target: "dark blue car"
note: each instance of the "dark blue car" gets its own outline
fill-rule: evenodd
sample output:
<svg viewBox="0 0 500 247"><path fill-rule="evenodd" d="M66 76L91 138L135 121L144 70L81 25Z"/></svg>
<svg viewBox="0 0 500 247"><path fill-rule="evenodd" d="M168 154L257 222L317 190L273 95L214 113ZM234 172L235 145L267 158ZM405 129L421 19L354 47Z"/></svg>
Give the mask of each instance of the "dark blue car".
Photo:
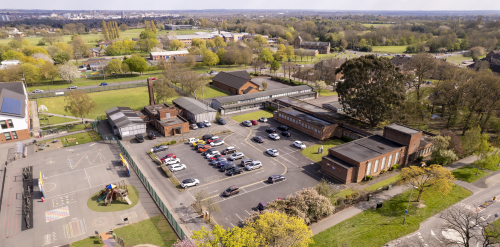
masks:
<svg viewBox="0 0 500 247"><path fill-rule="evenodd" d="M203 128L206 126L201 122L197 123L197 124L199 128Z"/></svg>
<svg viewBox="0 0 500 247"><path fill-rule="evenodd" d="M99 85L101 86L105 86L109 84L104 82L103 82Z"/></svg>
<svg viewBox="0 0 500 247"><path fill-rule="evenodd" d="M224 125L226 124L226 122L223 118L219 118L218 120L219 124Z"/></svg>

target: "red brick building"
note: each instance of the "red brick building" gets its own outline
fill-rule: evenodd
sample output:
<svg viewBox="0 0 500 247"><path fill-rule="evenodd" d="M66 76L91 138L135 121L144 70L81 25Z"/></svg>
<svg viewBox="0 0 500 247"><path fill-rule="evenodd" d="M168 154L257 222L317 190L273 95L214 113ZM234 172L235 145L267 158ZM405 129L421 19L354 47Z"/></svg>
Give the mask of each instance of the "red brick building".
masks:
<svg viewBox="0 0 500 247"><path fill-rule="evenodd" d="M182 117L182 110L177 108L173 105L161 104L154 105L150 105L143 108L145 109L137 113L145 122L150 124L156 128L162 135L166 136L170 136L189 132L189 123L186 119Z"/></svg>
<svg viewBox="0 0 500 247"><path fill-rule="evenodd" d="M251 78L247 71L243 71L221 72L215 76L212 80L212 86L216 87L228 92L236 95L254 93L259 92L259 85L251 81Z"/></svg>

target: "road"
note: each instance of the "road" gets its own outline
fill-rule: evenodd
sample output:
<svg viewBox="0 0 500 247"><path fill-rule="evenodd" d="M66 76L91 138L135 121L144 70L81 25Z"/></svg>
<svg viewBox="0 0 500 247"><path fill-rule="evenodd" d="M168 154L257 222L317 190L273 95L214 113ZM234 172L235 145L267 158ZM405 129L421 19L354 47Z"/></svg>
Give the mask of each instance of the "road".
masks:
<svg viewBox="0 0 500 247"><path fill-rule="evenodd" d="M109 83L109 85L107 86L120 85L133 84L143 82L145 82L145 80L134 80L132 81L128 81L117 83ZM43 90L43 93L62 92L66 92L71 90L67 88L63 88L65 89L57 89L47 90ZM96 85L78 87L78 89L99 88L100 86L98 85L102 82L98 81L96 81ZM32 91L28 93L31 94L37 94ZM105 86L104 86L103 87L107 87Z"/></svg>

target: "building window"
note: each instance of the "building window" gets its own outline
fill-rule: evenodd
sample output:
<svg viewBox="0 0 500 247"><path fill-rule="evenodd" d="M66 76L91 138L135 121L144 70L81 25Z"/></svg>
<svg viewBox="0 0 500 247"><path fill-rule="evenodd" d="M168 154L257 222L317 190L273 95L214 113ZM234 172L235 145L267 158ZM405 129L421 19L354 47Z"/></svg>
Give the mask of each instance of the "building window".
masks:
<svg viewBox="0 0 500 247"><path fill-rule="evenodd" d="M381 170L384 170L385 167L386 157L383 157L381 166Z"/></svg>
<svg viewBox="0 0 500 247"><path fill-rule="evenodd" d="M14 139L18 139L18 137L16 131L12 131L13 140Z"/></svg>
<svg viewBox="0 0 500 247"><path fill-rule="evenodd" d="M7 127L8 129L7 124L5 120L1 120L3 121L0 121L0 125L2 129L7 129Z"/></svg>
<svg viewBox="0 0 500 247"><path fill-rule="evenodd" d="M12 139L12 138L9 132L5 132L4 135L4 136L7 141Z"/></svg>
<svg viewBox="0 0 500 247"><path fill-rule="evenodd" d="M376 173L378 171L379 161L380 160L376 160L375 163L374 169L374 173Z"/></svg>
<svg viewBox="0 0 500 247"><path fill-rule="evenodd" d="M370 175L371 172L372 162L369 162L367 168L366 175Z"/></svg>
<svg viewBox="0 0 500 247"><path fill-rule="evenodd" d="M395 157L394 164L396 164L398 162L399 158L400 152L397 152Z"/></svg>
<svg viewBox="0 0 500 247"><path fill-rule="evenodd" d="M392 153L389 157L388 161L389 162L387 163L389 168L391 165L392 160L393 156L393 155Z"/></svg>
<svg viewBox="0 0 500 247"><path fill-rule="evenodd" d="M14 128L14 127L13 123L11 119L9 119L7 120L9 127L10 128Z"/></svg>

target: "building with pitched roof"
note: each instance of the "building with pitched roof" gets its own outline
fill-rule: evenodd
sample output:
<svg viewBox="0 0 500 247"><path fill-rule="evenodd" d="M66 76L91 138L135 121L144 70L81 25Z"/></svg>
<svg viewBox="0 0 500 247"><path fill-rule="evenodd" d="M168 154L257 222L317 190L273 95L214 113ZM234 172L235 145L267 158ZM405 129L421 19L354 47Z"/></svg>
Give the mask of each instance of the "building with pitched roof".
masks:
<svg viewBox="0 0 500 247"><path fill-rule="evenodd" d="M0 83L0 143L4 143L12 141L27 139L31 138L30 130L29 103L26 89L22 82L9 82L7 83Z"/></svg>
<svg viewBox="0 0 500 247"><path fill-rule="evenodd" d="M318 50L320 54L330 54L330 43L328 42L319 42L303 41L301 37L297 36L295 40L294 39L293 44L296 49L301 49L299 48L305 49Z"/></svg>
<svg viewBox="0 0 500 247"><path fill-rule="evenodd" d="M114 133L114 135L118 136L122 139L131 138L138 134L146 135L146 123L142 120L140 116L129 107L114 107L105 111L109 122L110 123Z"/></svg>
<svg viewBox="0 0 500 247"><path fill-rule="evenodd" d="M212 86L219 88L225 91L235 95L244 94L254 93L259 92L259 85L251 81L251 78L247 71L243 70L241 71L237 71L225 72L223 71L217 74L212 80Z"/></svg>
<svg viewBox="0 0 500 247"><path fill-rule="evenodd" d="M172 51L154 52L150 52L150 59L153 60L157 60L162 59L167 60L171 57L183 57L189 54L190 53L186 50L181 50L177 51Z"/></svg>
<svg viewBox="0 0 500 247"><path fill-rule="evenodd" d="M211 122L215 121L216 117L216 110L207 105L206 105L199 101L193 98L187 97L181 97L172 101L173 105L177 107L184 110L183 113L184 118L189 120L194 123L201 122L205 120Z"/></svg>

